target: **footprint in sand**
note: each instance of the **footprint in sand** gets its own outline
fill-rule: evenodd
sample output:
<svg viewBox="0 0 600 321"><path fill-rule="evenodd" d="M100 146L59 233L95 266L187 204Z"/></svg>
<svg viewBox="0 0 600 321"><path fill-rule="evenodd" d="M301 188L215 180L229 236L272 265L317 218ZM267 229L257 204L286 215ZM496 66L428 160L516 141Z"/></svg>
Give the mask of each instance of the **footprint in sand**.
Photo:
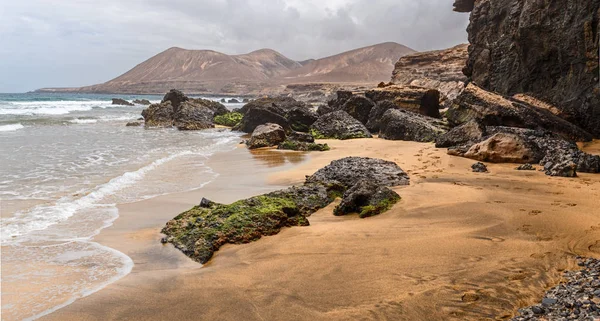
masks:
<svg viewBox="0 0 600 321"><path fill-rule="evenodd" d="M472 238L483 240L490 241L496 243L500 243L505 241L505 238L495 237L479 236L475 236Z"/></svg>
<svg viewBox="0 0 600 321"><path fill-rule="evenodd" d="M575 203L568 203L567 206L574 207L578 205Z"/></svg>
<svg viewBox="0 0 600 321"><path fill-rule="evenodd" d="M531 227L533 226L528 224L523 224L525 225L522 225L522 227L516 229L517 231L528 232L529 232Z"/></svg>
<svg viewBox="0 0 600 321"><path fill-rule="evenodd" d="M542 213L542 211L538 210L534 210L530 211L529 215L532 216L536 216Z"/></svg>

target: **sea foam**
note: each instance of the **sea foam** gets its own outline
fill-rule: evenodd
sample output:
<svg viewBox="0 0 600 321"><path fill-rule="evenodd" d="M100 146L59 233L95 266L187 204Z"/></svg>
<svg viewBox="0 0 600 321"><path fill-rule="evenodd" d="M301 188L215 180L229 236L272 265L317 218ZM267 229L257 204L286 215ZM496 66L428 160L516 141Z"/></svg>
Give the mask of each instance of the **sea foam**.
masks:
<svg viewBox="0 0 600 321"><path fill-rule="evenodd" d="M16 124L12 124L4 125L0 125L0 132L16 131L17 130L22 129L25 127L21 124L20 123Z"/></svg>

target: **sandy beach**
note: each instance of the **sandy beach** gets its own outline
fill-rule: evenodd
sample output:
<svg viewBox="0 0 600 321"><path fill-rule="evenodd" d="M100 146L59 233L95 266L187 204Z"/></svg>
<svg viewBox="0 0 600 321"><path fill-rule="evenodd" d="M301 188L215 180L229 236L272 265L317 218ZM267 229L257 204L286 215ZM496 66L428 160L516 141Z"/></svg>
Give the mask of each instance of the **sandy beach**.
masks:
<svg viewBox="0 0 600 321"><path fill-rule="evenodd" d="M538 171L516 171L511 164L489 164L490 173L483 174L470 172L471 160L448 156L444 149L437 149L431 144L373 139L347 141L325 141L333 147L329 152L306 154L265 151L252 154L243 148L213 159L210 165L222 175L214 182L197 191L165 196L121 206L119 219L97 237L96 241L127 254L135 263L132 273L102 290L42 318L46 320L209 320L313 320L318 319L345 320L499 320L511 317L518 308L538 301L545 290L560 281L562 271L576 268L574 256L600 257L600 220L597 206L600 195L600 176L582 173L577 179L549 177ZM204 267L193 262L171 246L160 244L160 230L168 220L199 202L202 197L225 203L302 182L305 177L335 159L350 155L376 157L397 162L411 177L411 186L394 188L403 198L391 210L379 216L366 219L332 216L333 204L310 217L311 226L285 229L279 234L246 245L225 245ZM588 152L599 153L600 141L583 146Z"/></svg>

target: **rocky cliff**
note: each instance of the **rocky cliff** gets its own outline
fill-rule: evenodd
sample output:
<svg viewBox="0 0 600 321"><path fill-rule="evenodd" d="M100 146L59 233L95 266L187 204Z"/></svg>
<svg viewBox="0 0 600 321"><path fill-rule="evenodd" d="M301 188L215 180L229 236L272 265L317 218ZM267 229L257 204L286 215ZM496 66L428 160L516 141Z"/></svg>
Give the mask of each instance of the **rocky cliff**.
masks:
<svg viewBox="0 0 600 321"><path fill-rule="evenodd" d="M534 0L455 0L455 11L471 13L468 31L470 46L465 74L474 82L482 88L505 95L525 93L556 106L567 120L574 122L600 138L600 114L599 53L600 0L574 0L556 1Z"/></svg>
<svg viewBox="0 0 600 321"><path fill-rule="evenodd" d="M467 49L468 45L462 44L451 48L443 50L432 51L417 53L401 57L395 65L391 81L395 84L417 86L438 89L443 96L442 100L453 101L464 88L467 77L462 73L468 57Z"/></svg>

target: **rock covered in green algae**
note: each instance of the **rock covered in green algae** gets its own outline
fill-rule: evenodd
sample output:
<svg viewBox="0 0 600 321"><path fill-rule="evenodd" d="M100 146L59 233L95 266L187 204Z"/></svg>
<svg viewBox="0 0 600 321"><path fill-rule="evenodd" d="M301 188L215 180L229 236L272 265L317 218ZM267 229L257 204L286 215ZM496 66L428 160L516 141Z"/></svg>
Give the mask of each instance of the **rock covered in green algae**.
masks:
<svg viewBox="0 0 600 321"><path fill-rule="evenodd" d="M214 121L215 124L223 126L233 127L240 123L243 117L244 116L240 113L236 112L231 112L226 114L215 116Z"/></svg>
<svg viewBox="0 0 600 321"><path fill-rule="evenodd" d="M387 187L378 185L367 180L361 180L356 184L345 192L343 196L342 201L334 210L334 215L339 216L354 213L358 213L360 218L364 218L381 214L389 209L400 200L400 196L398 194Z"/></svg>
<svg viewBox="0 0 600 321"><path fill-rule="evenodd" d="M331 148L326 144L311 143L289 140L287 140L278 145L278 149L282 150L305 151L327 151Z"/></svg>
<svg viewBox="0 0 600 321"><path fill-rule="evenodd" d="M201 263L206 263L219 248L226 243L235 244L248 243L264 236L277 234L283 227L300 226L307 226L310 222L305 218L319 209L328 205L333 200L329 197L325 187L317 185L307 185L300 187L293 187L288 189L238 201L229 205L212 203L207 207L197 206L181 214L168 222L161 232L167 235L166 242L172 243L186 255Z"/></svg>

